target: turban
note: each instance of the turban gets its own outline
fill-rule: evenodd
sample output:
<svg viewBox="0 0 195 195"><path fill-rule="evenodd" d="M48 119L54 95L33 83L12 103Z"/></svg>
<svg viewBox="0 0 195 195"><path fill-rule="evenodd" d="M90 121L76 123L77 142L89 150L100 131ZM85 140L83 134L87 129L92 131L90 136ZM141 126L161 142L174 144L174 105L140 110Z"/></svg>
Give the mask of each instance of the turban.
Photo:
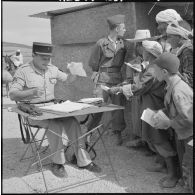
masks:
<svg viewBox="0 0 195 195"><path fill-rule="evenodd" d="M164 22L168 24L175 21L176 22L181 21L183 20L180 15L181 14L179 14L173 9L166 9L166 10L159 12L156 16L156 22L159 23Z"/></svg>
<svg viewBox="0 0 195 195"><path fill-rule="evenodd" d="M185 39L188 40L191 34L192 37L192 32L187 30L179 25L180 24L172 23L171 25L170 23L167 27L166 33L169 34L175 35L179 35Z"/></svg>
<svg viewBox="0 0 195 195"><path fill-rule="evenodd" d="M142 46L143 46L145 50L152 54L156 57L157 57L162 54L163 50L161 45L157 42L155 41L150 41L146 40L142 42Z"/></svg>

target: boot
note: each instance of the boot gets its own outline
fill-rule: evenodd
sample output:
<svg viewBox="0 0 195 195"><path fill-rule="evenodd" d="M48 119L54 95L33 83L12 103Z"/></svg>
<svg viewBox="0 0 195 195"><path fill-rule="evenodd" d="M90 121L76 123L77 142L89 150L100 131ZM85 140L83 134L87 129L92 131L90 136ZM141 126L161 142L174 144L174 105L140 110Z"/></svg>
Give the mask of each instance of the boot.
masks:
<svg viewBox="0 0 195 195"><path fill-rule="evenodd" d="M165 160L168 172L168 176L165 177L161 179L159 183L161 187L166 188L171 188L175 187L178 181L177 171L174 160L173 161L173 157L167 157L169 158L165 158Z"/></svg>

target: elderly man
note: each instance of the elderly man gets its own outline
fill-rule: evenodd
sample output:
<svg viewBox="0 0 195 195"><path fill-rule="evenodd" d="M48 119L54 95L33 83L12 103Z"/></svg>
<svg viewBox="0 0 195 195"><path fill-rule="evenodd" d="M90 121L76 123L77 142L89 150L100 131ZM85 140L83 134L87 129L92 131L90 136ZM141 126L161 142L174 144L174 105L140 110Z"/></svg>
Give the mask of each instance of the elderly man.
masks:
<svg viewBox="0 0 195 195"><path fill-rule="evenodd" d="M193 133L193 90L185 82L181 80L177 73L180 65L179 59L174 55L170 53L165 52L154 61L154 74L159 81L165 81L167 85L166 88L166 92L164 104L165 108L163 110L168 117L168 119L164 119L160 117L158 111L154 116L155 128L159 129L163 129L166 131L171 129L173 132L173 136L175 140L175 146L177 150L177 156L179 160L179 176L176 169L178 168L175 159L170 157L166 158L166 160L168 171L168 176L161 180L161 185L164 187L174 187L181 176L182 178L182 165L183 157L185 150L185 145L188 141L192 139Z"/></svg>
<svg viewBox="0 0 195 195"><path fill-rule="evenodd" d="M108 24L109 28L109 35L97 41L93 49L88 63L92 70L96 75L94 79L95 86L94 95L97 97L103 97L105 103L110 99L113 104L120 105L124 105L125 98L121 95L110 94L105 91L101 90L101 85L105 85L111 87L120 83L123 81L121 69L124 64L125 55L127 50L126 45L122 38L126 32L125 25L125 15L116 15L108 18L107 19ZM113 135L115 136L117 145L122 145L122 138L121 133L125 128L126 126L124 118L124 113L122 109L118 111L114 111L112 116L114 117L112 121L112 125ZM90 120L88 124L88 130L92 129L95 125L99 123L102 117L102 113L98 114L95 114L93 119Z"/></svg>
<svg viewBox="0 0 195 195"><path fill-rule="evenodd" d="M190 25L184 21L181 21L183 22L169 24L167 27L166 34L167 32L167 42L171 44L172 49L179 48L176 54L180 61L180 64L179 71L182 75L185 81L193 88L193 46L191 41L188 37L192 36L191 29Z"/></svg>
<svg viewBox="0 0 195 195"><path fill-rule="evenodd" d="M166 36L166 29L168 25L169 24L173 22L178 22L183 20L180 15L181 14L179 14L173 9L167 9L163 11L160 11L156 16L156 21L158 25L157 30L158 28L159 33L164 36L165 36L165 37L162 37L159 41L163 48L163 52L167 51L168 52L172 51L171 50L171 45L168 43L166 41L165 34Z"/></svg>
<svg viewBox="0 0 195 195"><path fill-rule="evenodd" d="M119 92L123 92L127 99L133 95L141 95L141 107L142 113L147 107L153 110L157 110L164 107L164 101L165 89L164 91L165 83L163 82L159 82L156 77L154 77L153 73L154 71L153 66L153 62L158 56L162 54L162 46L158 42L154 41L150 41L144 40L142 43L144 49L143 53L143 57L145 61L149 61L149 65L147 67L144 72L141 73L139 79L136 83L132 84L125 85L119 88ZM142 139L147 142L150 148L155 152L165 159L168 157L177 155L173 149L169 140L169 136L168 132L165 132L159 129L156 130L146 122L142 121ZM148 171L161 172L165 172L165 164L161 163L151 167L146 168ZM118 92L113 87L110 91Z"/></svg>
<svg viewBox="0 0 195 195"><path fill-rule="evenodd" d="M60 71L57 67L49 63L52 53L52 46L48 44L33 42L33 60L29 63L22 66L18 69L14 76L14 80L10 90L10 99L17 101L22 101L27 100L31 103L35 103L46 102L50 100L54 99L54 87L58 79L64 82L68 79L68 80L72 80L75 78L72 76ZM55 134L62 136L62 132L66 133L69 140L75 140L82 135L80 125L75 117L67 117L69 118L64 118L45 120L40 121L34 120L30 120L30 125L37 125L43 128L48 129L46 134L47 136L51 151L53 153L52 158L53 163L52 168L52 173L58 177L65 177L66 173L63 165L65 161L62 138ZM85 148L85 144L83 139L79 139L73 146L74 148L74 152L77 158L77 164L80 168L84 168L90 171L95 172L100 172L101 170L97 165L92 162L88 153Z"/></svg>

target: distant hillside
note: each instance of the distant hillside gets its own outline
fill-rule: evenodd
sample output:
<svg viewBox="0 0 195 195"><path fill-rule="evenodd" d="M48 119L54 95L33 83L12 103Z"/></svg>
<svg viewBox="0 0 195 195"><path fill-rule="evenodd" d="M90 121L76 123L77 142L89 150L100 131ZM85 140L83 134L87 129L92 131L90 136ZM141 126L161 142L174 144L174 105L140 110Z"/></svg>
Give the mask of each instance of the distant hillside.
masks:
<svg viewBox="0 0 195 195"><path fill-rule="evenodd" d="M30 49L33 47L23 44L13 43L7 42L3 42L3 47L12 47L25 48Z"/></svg>

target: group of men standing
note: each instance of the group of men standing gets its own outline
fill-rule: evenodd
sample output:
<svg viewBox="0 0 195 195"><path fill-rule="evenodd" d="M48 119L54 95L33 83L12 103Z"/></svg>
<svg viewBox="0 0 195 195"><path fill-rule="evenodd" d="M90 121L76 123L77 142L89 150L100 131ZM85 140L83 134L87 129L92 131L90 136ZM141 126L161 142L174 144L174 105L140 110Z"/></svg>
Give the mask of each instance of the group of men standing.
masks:
<svg viewBox="0 0 195 195"><path fill-rule="evenodd" d="M162 163L157 165L152 171L158 171L167 170L168 175L159 182L162 187L175 187L178 181L182 176L182 172L181 165L185 147L184 142L188 141L192 136L193 108L193 57L191 39L192 34L188 25L175 10L170 9L157 13L156 20L161 36L151 37L149 30L145 30L141 29L136 31L135 38L130 40L124 40L123 37L126 31L125 26L125 15L117 15L107 18L109 30L108 36L98 40L93 49L88 64L91 68L93 72L93 80L95 84L94 97L102 97L106 103L110 99L113 104L120 105L125 105L125 101L131 101L133 107L136 112L131 114L139 116L127 119L135 123L141 123L140 129L134 130L135 137L140 139L147 144L150 149L162 158ZM33 45L33 61L24 65L19 68L14 76L14 80L10 92L10 97L12 100L19 101L27 100L31 103L37 103L54 99L54 87L57 81L75 80L74 76L69 74L64 73L50 63L52 51L52 46L45 44L35 42ZM54 154L52 157L53 162L52 171L57 177L64 177L66 173L63 165L65 161L64 153L61 149L63 145L62 140L57 134L61 136L63 131L67 133L70 140L76 140L81 134L80 126L74 116L66 119L56 119L40 121L29 121L34 125L38 125L49 130L46 134L50 145L51 150ZM99 172L102 170L96 164L92 162L85 146L84 142L81 138L74 146L74 151L76 155L78 167L83 168L95 172ZM122 132L126 127L124 114L121 110L112 112L112 130L117 140L116 144L121 145L123 141L122 136ZM146 107L157 111L154 117L155 126L153 127L140 119L140 115ZM102 112L89 119L87 126L89 131L98 124L102 117ZM130 42L135 43L135 55L131 55L132 59L127 59ZM168 116L169 120L161 120L158 110L162 110ZM130 63L134 68L129 69L131 74L125 75L126 63ZM101 85L105 85L111 89L106 91L101 88ZM171 49L179 48L176 54L171 53ZM134 99L131 97L139 97Z"/></svg>
<svg viewBox="0 0 195 195"><path fill-rule="evenodd" d="M157 172L167 172L169 175L161 179L159 183L163 187L175 187L179 179L182 178L182 165L185 146L188 141L192 139L193 131L193 89L193 57L192 34L190 25L185 21L181 17L174 9L167 9L156 14L156 21L158 24L158 31L162 35L151 37L149 29L141 29L136 31L135 38L124 40L123 38L125 31L125 15L117 15L107 18L108 26L110 30L108 36L97 41L89 60L89 65L92 69L93 73L93 79L95 84L94 95L97 97L102 97L106 103L110 97L112 104L125 105L126 100L132 103L131 107L132 117L130 121L134 124L142 123L133 127L139 127L139 129L130 130L134 137L141 142L146 144L154 154L157 154L158 158L156 166L150 167L146 170ZM125 129L126 125L123 111L114 111L112 117L112 129L113 133L116 137L117 145L121 145L123 141L121 132ZM153 118L156 126L152 126L140 119L141 114L147 107L157 112ZM135 43L135 55L133 59L127 59L128 53L128 42ZM88 128L90 129L100 121L102 114L96 114L94 118L89 121ZM124 75L123 70L128 62L131 66L130 74ZM162 119L159 114L161 109L168 117L168 120ZM111 88L109 91L102 90L101 85L105 85ZM136 95L138 99L133 99ZM137 115L137 117L132 116Z"/></svg>

